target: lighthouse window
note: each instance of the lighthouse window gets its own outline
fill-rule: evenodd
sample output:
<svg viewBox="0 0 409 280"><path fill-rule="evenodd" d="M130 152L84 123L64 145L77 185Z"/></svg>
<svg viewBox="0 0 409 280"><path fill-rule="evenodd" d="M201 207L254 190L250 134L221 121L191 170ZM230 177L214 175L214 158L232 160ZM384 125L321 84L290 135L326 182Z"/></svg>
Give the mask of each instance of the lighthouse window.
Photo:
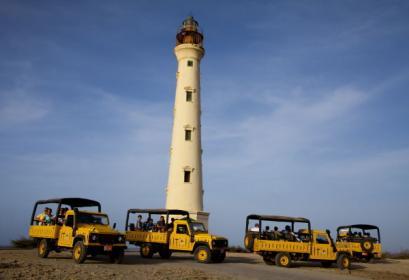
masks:
<svg viewBox="0 0 409 280"><path fill-rule="evenodd" d="M194 66L193 65L193 61L192 60L188 60L187 62L187 66L190 67Z"/></svg>
<svg viewBox="0 0 409 280"><path fill-rule="evenodd" d="M192 100L192 91L186 91L186 100L187 102L191 102Z"/></svg>
<svg viewBox="0 0 409 280"><path fill-rule="evenodd" d="M190 130L185 130L185 140L187 141L191 141L191 137L192 131Z"/></svg>
<svg viewBox="0 0 409 280"><path fill-rule="evenodd" d="M184 171L184 181L185 183L189 183L190 181L190 179L191 171Z"/></svg>

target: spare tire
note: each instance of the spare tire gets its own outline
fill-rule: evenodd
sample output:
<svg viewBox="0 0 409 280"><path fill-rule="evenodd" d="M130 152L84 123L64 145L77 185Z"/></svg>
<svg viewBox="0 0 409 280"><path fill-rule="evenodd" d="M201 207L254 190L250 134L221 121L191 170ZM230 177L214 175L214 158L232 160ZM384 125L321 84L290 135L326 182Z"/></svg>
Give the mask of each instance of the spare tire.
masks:
<svg viewBox="0 0 409 280"><path fill-rule="evenodd" d="M362 240L361 241L360 243L362 251L367 253L371 253L374 247L373 241L370 239L366 238Z"/></svg>
<svg viewBox="0 0 409 280"><path fill-rule="evenodd" d="M253 249L254 243L254 235L252 234L246 234L245 238L244 239L244 245L246 249L252 252L254 251L254 247Z"/></svg>

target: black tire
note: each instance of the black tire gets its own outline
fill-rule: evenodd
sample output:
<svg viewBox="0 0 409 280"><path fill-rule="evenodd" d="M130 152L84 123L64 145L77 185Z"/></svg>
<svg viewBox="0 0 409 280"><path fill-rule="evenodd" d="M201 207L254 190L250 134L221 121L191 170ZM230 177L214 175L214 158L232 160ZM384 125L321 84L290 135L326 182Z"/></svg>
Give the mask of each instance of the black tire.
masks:
<svg viewBox="0 0 409 280"><path fill-rule="evenodd" d="M291 256L287 253L278 253L275 258L275 264L281 267L287 267L287 268L291 267Z"/></svg>
<svg viewBox="0 0 409 280"><path fill-rule="evenodd" d="M330 268L332 266L333 262L329 261L322 261L321 264L324 268Z"/></svg>
<svg viewBox="0 0 409 280"><path fill-rule="evenodd" d="M161 248L163 249L159 250L159 254L162 259L169 259L171 257L172 253L172 251L171 251L167 248Z"/></svg>
<svg viewBox="0 0 409 280"><path fill-rule="evenodd" d="M372 240L366 238L366 239L361 240L360 245L363 252L370 253L373 251L374 245Z"/></svg>
<svg viewBox="0 0 409 280"><path fill-rule="evenodd" d="M112 251L109 255L110 261L111 263L120 264L123 262L124 254L124 250L120 249L122 250Z"/></svg>
<svg viewBox="0 0 409 280"><path fill-rule="evenodd" d="M245 248L251 252L253 252L254 248L253 250L254 242L254 235L252 234L247 234L244 239L244 244Z"/></svg>
<svg viewBox="0 0 409 280"><path fill-rule="evenodd" d="M211 258L212 262L216 263L220 263L223 262L226 256L226 252L223 252L223 253L219 251L213 251L211 254Z"/></svg>
<svg viewBox="0 0 409 280"><path fill-rule="evenodd" d="M351 261L351 259L349 255L345 254L340 254L337 258L337 266L340 270L349 269L350 269Z"/></svg>
<svg viewBox="0 0 409 280"><path fill-rule="evenodd" d="M87 255L87 251L86 247L83 243L83 241L77 241L74 246L73 251L73 258L75 262L79 264L83 263L86 259Z"/></svg>
<svg viewBox="0 0 409 280"><path fill-rule="evenodd" d="M265 264L270 265L274 265L275 263L275 258L271 255L265 255L264 257L263 255L263 260Z"/></svg>
<svg viewBox="0 0 409 280"><path fill-rule="evenodd" d="M206 246L199 246L195 249L194 253L195 259L200 263L210 263L211 261L211 254L210 249Z"/></svg>
<svg viewBox="0 0 409 280"><path fill-rule="evenodd" d="M140 254L142 258L152 258L153 254L154 254L153 247L152 245L148 244L142 244L140 247Z"/></svg>
<svg viewBox="0 0 409 280"><path fill-rule="evenodd" d="M50 250L50 246L48 240L46 239L41 239L40 242L38 242L37 248L38 256L42 258L47 258L49 254Z"/></svg>

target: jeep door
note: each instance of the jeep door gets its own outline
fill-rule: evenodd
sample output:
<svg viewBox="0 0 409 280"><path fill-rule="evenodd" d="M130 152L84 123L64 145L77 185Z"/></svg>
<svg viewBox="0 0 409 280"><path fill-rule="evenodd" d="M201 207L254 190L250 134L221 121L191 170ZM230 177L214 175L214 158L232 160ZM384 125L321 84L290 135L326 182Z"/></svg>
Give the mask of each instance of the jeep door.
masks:
<svg viewBox="0 0 409 280"><path fill-rule="evenodd" d="M72 215L67 215L67 216L63 225L61 228L59 233L58 246L68 247L72 247L73 245L73 241L74 237L73 236L74 216Z"/></svg>
<svg viewBox="0 0 409 280"><path fill-rule="evenodd" d="M314 234L313 232L312 249L312 253L310 256L311 259L322 260L335 260L336 256L330 239L326 233L319 232L315 232Z"/></svg>
<svg viewBox="0 0 409 280"><path fill-rule="evenodd" d="M190 232L190 230L187 224L188 223L176 223L175 225L174 223L174 228L170 238L170 248L171 250L192 251L194 244L194 240L192 243Z"/></svg>

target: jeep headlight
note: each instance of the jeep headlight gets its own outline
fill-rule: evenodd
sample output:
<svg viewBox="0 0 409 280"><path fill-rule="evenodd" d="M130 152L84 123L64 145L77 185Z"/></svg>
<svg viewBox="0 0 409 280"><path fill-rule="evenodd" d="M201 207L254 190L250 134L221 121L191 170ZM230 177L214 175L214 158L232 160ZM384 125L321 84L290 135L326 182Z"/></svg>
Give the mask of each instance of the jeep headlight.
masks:
<svg viewBox="0 0 409 280"><path fill-rule="evenodd" d="M96 234L92 234L91 236L90 234L90 240L93 242L97 242L98 237L97 236Z"/></svg>

